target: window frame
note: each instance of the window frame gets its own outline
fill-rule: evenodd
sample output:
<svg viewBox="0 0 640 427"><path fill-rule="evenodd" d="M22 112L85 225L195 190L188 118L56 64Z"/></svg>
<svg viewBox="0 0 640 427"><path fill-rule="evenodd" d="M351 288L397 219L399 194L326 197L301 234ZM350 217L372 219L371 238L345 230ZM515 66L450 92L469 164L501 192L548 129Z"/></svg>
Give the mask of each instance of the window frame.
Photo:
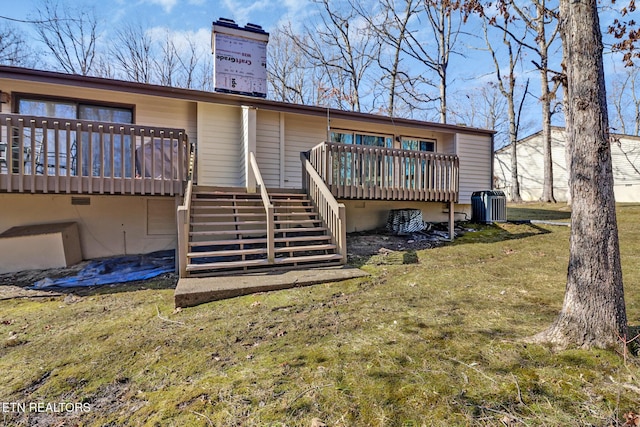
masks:
<svg viewBox="0 0 640 427"><path fill-rule="evenodd" d="M419 147L417 150L409 149L406 150L415 151L435 153L437 152L437 139L433 138L428 138L412 136L404 135L399 137L400 149L405 149L402 148L405 141L415 141L419 145L423 142L433 144L433 150L423 150Z"/></svg>
<svg viewBox="0 0 640 427"><path fill-rule="evenodd" d="M334 133L345 134L351 134L352 144L344 143L350 145L357 145L369 147L375 147L391 149L393 148L394 135L389 134L369 132L363 131L344 129L338 128L331 128L330 131L330 135L333 136ZM368 145L355 142L358 140L357 136L363 136L380 137L384 138L385 145L381 146L377 145ZM339 143L341 142L336 142L331 138L331 143Z"/></svg>
<svg viewBox="0 0 640 427"><path fill-rule="evenodd" d="M131 123L125 123L128 124L136 124L136 104L131 104L121 103L69 97L18 92L14 92L12 95L12 111L16 114L24 114L19 111L20 100L51 102L56 102L75 105L76 109L76 116L73 120L80 120L91 121L93 120L80 119L79 116L81 106L110 108L114 109L129 110L131 114ZM124 123L122 122L113 122L116 123Z"/></svg>

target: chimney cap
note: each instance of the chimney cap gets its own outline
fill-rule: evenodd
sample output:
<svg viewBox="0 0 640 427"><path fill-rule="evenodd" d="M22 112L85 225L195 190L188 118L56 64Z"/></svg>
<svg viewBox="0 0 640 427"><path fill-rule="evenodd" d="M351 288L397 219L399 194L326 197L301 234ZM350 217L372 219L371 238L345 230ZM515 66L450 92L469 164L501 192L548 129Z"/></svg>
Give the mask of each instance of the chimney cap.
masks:
<svg viewBox="0 0 640 427"><path fill-rule="evenodd" d="M218 25L231 28L239 28L235 21L231 19L220 17L217 21L212 24L214 25Z"/></svg>

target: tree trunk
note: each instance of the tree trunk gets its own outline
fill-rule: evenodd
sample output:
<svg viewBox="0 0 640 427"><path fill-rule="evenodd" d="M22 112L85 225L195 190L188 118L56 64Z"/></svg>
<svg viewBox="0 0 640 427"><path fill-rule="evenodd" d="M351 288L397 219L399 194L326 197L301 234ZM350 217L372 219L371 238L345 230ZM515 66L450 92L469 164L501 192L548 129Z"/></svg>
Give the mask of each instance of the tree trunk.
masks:
<svg viewBox="0 0 640 427"><path fill-rule="evenodd" d="M549 56L545 24L545 16L546 2L543 0L536 3L537 17L537 30L538 44L541 62L540 67L541 91L542 113L542 125L544 166L543 191L541 199L542 202L556 202L554 195L554 187L553 166L551 136L551 113L550 109L551 97L548 80L548 60Z"/></svg>
<svg viewBox="0 0 640 427"><path fill-rule="evenodd" d="M622 343L619 338L625 336L627 325L616 218L611 157L608 135L608 119L602 57L603 48L597 9L597 0L560 0L560 23L567 79L565 90L567 137L570 153L570 187L572 202L570 253L566 291L562 309L554 324L536 337L536 341L547 342L561 348L575 346L585 348L595 347L606 348Z"/></svg>
<svg viewBox="0 0 640 427"><path fill-rule="evenodd" d="M541 70L542 88L542 112L543 158L543 167L544 171L543 186L543 192L541 198L541 202L550 202L555 203L554 190L553 167L551 135L550 93L547 80L547 72L546 67Z"/></svg>
<svg viewBox="0 0 640 427"><path fill-rule="evenodd" d="M515 79L513 75L513 69L510 78L510 93L508 99L509 133L509 138L512 149L511 156L511 201L518 203L523 201L522 200L520 192L517 155L517 142L516 119L515 109L513 97L514 93Z"/></svg>

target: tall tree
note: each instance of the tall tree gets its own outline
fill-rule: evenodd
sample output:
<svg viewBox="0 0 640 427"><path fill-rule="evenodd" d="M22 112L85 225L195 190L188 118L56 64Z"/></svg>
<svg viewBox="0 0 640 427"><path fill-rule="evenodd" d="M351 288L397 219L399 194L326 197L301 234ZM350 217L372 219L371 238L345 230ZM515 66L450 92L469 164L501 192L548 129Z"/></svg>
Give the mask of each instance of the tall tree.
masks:
<svg viewBox="0 0 640 427"><path fill-rule="evenodd" d="M268 57L267 61L268 81L270 87L269 94L272 99L285 102L304 104L315 104L315 91L312 90L313 76L309 65L303 52L295 42L279 28L270 33L269 42L270 47L267 52Z"/></svg>
<svg viewBox="0 0 640 427"><path fill-rule="evenodd" d="M640 73L638 68L632 67L627 69L627 71L624 76L617 76L611 83L610 105L613 107L614 113L612 116L612 126L616 133L629 134L640 136Z"/></svg>
<svg viewBox="0 0 640 427"><path fill-rule="evenodd" d="M98 28L99 21L95 13L94 9L85 7L73 7L69 4L59 3L55 0L44 0L37 10L38 19L34 23L37 32L41 40L46 46L60 68L67 73L85 75L91 74L97 54Z"/></svg>
<svg viewBox="0 0 640 427"><path fill-rule="evenodd" d="M515 99L516 93L516 66L519 62L522 49L522 44L514 43L510 35L511 33L509 26L511 18L506 16L486 17L483 21L483 26L486 45L491 55L495 68L497 84L500 92L507 102L507 111L509 127L509 142L511 149L511 181L510 196L512 201L517 202L522 202L520 191L517 155L517 145L518 137L519 117L516 113ZM501 30L502 41L506 48L507 68L507 74L503 73L503 67L493 46L489 35L488 28L490 24ZM498 19L501 21L500 25L496 25Z"/></svg>
<svg viewBox="0 0 640 427"><path fill-rule="evenodd" d="M538 341L549 342L559 347L575 346L582 347L610 347L619 343L619 337L626 337L627 325L615 207L604 70L602 57L603 47L596 0L561 0L559 12L561 36L566 70L565 103L566 135L569 153L570 187L572 202L570 253L566 291L562 310L551 327L537 336Z"/></svg>
<svg viewBox="0 0 640 427"><path fill-rule="evenodd" d="M180 62L176 46L168 30L165 30L163 38L160 42L160 54L154 58L154 66L158 81L159 84L165 86L173 86L178 84L177 72Z"/></svg>
<svg viewBox="0 0 640 427"><path fill-rule="evenodd" d="M422 63L429 69L437 73L439 93L439 119L441 123L447 123L448 117L448 108L447 104L449 79L448 72L451 55L454 53L463 20L459 10L459 1L445 0L424 0L424 18L426 22L408 33L407 38L408 43L405 52ZM428 29L435 41L435 45L431 44L429 40L423 37L423 30L424 26Z"/></svg>
<svg viewBox="0 0 640 427"><path fill-rule="evenodd" d="M424 110L426 105L433 102L434 98L428 95L425 90L429 86L433 86L429 78L418 72L412 71L405 63L407 57L406 52L409 32L413 30L412 23L416 22L420 15L424 14L424 3L420 0L378 0L375 4L377 8L371 9L372 4L353 0L349 0L350 5L367 23L378 46L377 64L380 71L379 79L374 76L375 81L374 88L375 100L382 99L382 106L376 110L389 116L406 115L412 115L413 111Z"/></svg>
<svg viewBox="0 0 640 427"><path fill-rule="evenodd" d="M127 80L143 83L150 83L152 79L153 64L152 39L141 24L126 23L116 31L115 40L110 50L118 67L122 72Z"/></svg>
<svg viewBox="0 0 640 427"><path fill-rule="evenodd" d="M371 36L371 30L357 20L356 12L349 8L340 8L339 2L328 0L312 0L319 8L319 22L305 26L301 34L294 33L291 27L285 28L285 32L303 52L309 62L316 68L322 70L324 87L328 88L321 97L325 99L325 104L330 102L336 107L361 112L362 108L362 98L366 95L365 76L378 54L375 42Z"/></svg>
<svg viewBox="0 0 640 427"><path fill-rule="evenodd" d="M556 39L558 32L557 8L555 4L551 8L546 0L534 0L527 2L525 7L521 7L515 0L510 0L510 6L524 22L529 29L534 33L536 45L535 51L538 55L539 61L537 67L539 71L541 88L540 100L542 109L543 166L543 189L541 201L546 202L555 202L553 182L553 166L551 136L551 103L559 86L557 86L552 90L550 86L550 68L549 63L551 46Z"/></svg>

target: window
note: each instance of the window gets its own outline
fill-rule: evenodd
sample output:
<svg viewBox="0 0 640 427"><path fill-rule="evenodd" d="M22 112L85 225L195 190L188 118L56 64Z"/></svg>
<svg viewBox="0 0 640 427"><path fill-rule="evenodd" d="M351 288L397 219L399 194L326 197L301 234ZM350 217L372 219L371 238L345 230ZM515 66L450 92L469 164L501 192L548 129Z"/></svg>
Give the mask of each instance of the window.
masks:
<svg viewBox="0 0 640 427"><path fill-rule="evenodd" d="M44 117L52 117L59 118L121 123L133 123L133 110L129 107L121 107L97 105L83 102L52 99L47 99L31 98L26 96L18 95L17 108L17 112L20 114Z"/></svg>
<svg viewBox="0 0 640 427"><path fill-rule="evenodd" d="M65 132L59 133L57 141L53 130L47 130L46 145L43 130L37 128L32 136L31 129L24 128L24 137L30 147L31 139L35 138L35 152L30 154L35 155L36 173L58 174L76 176L105 176L122 177L124 165L125 178L131 176L131 139L129 135L111 135L106 133L101 136L98 132L82 132L81 140L77 142L75 133L71 133L73 141L67 141ZM26 95L17 95L16 109L19 114L42 117L120 123L133 123L133 108L95 104L89 102L50 98L42 98Z"/></svg>
<svg viewBox="0 0 640 427"><path fill-rule="evenodd" d="M331 142L338 143L382 147L393 148L393 136L357 133L349 131L331 131Z"/></svg>
<svg viewBox="0 0 640 427"><path fill-rule="evenodd" d="M402 149L409 150L420 151L435 152L436 144L436 140L424 139L402 138Z"/></svg>

